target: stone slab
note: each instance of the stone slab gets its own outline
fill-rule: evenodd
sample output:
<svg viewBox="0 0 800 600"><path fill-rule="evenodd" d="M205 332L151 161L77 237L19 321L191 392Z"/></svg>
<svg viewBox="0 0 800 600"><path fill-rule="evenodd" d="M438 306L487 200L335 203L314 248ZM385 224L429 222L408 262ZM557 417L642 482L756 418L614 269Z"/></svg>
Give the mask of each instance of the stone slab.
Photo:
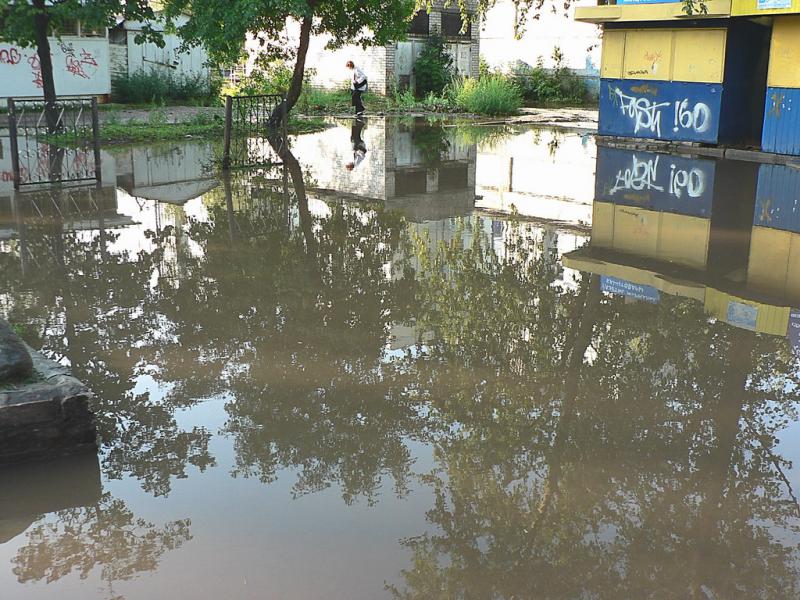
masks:
<svg viewBox="0 0 800 600"><path fill-rule="evenodd" d="M0 465L32 459L48 458L86 452L95 452L97 448L94 418L90 406L93 396L89 389L69 374L68 370L26 346L31 357L35 375L35 380L6 386L0 389Z"/></svg>

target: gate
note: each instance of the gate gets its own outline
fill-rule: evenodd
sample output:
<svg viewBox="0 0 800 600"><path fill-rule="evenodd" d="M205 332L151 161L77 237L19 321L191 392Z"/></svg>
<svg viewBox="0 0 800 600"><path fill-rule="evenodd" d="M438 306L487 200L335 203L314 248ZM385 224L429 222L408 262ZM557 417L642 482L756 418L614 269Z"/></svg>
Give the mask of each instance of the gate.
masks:
<svg viewBox="0 0 800 600"><path fill-rule="evenodd" d="M288 143L287 130L287 117L285 99L283 95L255 95L251 96L226 96L226 109L223 160L223 169L278 165L282 164L281 156Z"/></svg>
<svg viewBox="0 0 800 600"><path fill-rule="evenodd" d="M41 100L24 100L8 99L8 115L12 168L15 189L44 184L60 184L78 182L95 182L99 184L101 180L99 130L99 117L97 99L93 98L61 100L49 104Z"/></svg>

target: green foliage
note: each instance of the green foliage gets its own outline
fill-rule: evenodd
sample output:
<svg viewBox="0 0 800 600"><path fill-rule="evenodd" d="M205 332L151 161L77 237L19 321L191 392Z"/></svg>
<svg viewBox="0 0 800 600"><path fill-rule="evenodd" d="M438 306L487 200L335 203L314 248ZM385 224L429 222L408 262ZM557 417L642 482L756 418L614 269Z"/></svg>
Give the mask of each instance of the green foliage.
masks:
<svg viewBox="0 0 800 600"><path fill-rule="evenodd" d="M492 70L487 61L482 57L480 57L479 62L479 78L484 78L489 76L492 74Z"/></svg>
<svg viewBox="0 0 800 600"><path fill-rule="evenodd" d="M423 48L413 67L413 71L416 84L416 93L418 98L427 98L431 93L440 95L453 77L453 59L446 50L444 38L438 35L432 35L427 38Z"/></svg>
<svg viewBox="0 0 800 600"><path fill-rule="evenodd" d="M505 115L515 113L522 105L522 97L519 89L515 83L509 79L500 75L492 75L482 79L462 78L454 80L448 90L448 94L457 108L464 111L488 115Z"/></svg>
<svg viewBox="0 0 800 600"><path fill-rule="evenodd" d="M708 15L708 8L706 0L682 0L682 10L687 16L700 15Z"/></svg>
<svg viewBox="0 0 800 600"><path fill-rule="evenodd" d="M541 59L537 63L536 67L521 66L516 68L512 74L512 78L521 90L525 103L530 105L549 104L582 104L586 95L585 84L578 75L564 64L564 57L559 48L555 47L552 55L555 65L553 69L545 68Z"/></svg>
<svg viewBox="0 0 800 600"><path fill-rule="evenodd" d="M204 104L211 101L211 89L208 79L199 74L193 76L189 75L176 75L172 73L154 69L149 71L140 70L134 73L114 78L114 99L119 102L135 104Z"/></svg>
<svg viewBox="0 0 800 600"><path fill-rule="evenodd" d="M80 21L84 29L89 30L116 26L118 17L143 23L143 29L136 39L137 43L151 41L163 46L162 35L153 29L151 24L157 19L150 2L123 0L51 0L46 3L40 0L35 2L21 1L10 1L4 3L2 19L0 17L0 40L26 47L35 46L35 17L42 14L47 21L48 30L57 36L62 31Z"/></svg>
<svg viewBox="0 0 800 600"><path fill-rule="evenodd" d="M362 46L383 45L393 40L402 39L415 6L414 0L368 0L342 2L338 0L274 0L267 2L248 0L165 0L166 14L171 18L188 15L189 21L177 29L189 45L202 45L216 63L227 65L238 64L244 53L244 43L248 33L259 42L261 55L265 61L294 58L296 53L287 36L286 29L287 17L299 21L309 17L314 18L314 35L327 34L331 36L329 47L334 48L349 44Z"/></svg>

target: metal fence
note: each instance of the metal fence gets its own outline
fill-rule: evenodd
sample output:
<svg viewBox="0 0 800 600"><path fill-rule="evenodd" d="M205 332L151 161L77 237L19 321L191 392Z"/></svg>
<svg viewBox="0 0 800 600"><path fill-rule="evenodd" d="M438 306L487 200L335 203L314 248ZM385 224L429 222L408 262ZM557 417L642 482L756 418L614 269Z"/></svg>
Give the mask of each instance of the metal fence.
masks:
<svg viewBox="0 0 800 600"><path fill-rule="evenodd" d="M99 131L99 118L97 98L89 98L61 100L48 104L42 100L8 100L8 116L12 166L15 189L40 184L56 184L78 182L101 182Z"/></svg>
<svg viewBox="0 0 800 600"><path fill-rule="evenodd" d="M287 117L285 97L278 95L255 95L251 96L227 96L226 101L226 109L223 160L223 169L266 166L282 164L281 156L288 143L287 130Z"/></svg>

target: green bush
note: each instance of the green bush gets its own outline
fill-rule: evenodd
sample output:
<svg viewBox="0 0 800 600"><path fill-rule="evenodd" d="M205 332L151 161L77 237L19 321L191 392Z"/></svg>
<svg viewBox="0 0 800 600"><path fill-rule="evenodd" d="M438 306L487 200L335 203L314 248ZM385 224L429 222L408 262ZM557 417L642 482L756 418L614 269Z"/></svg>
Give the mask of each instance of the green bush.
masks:
<svg viewBox="0 0 800 600"><path fill-rule="evenodd" d="M491 75L481 79L463 78L454 80L448 91L448 95L456 106L460 109L469 112L490 115L503 115L512 114L518 111L522 104L522 99L520 91L514 82L502 75Z"/></svg>
<svg viewBox="0 0 800 600"><path fill-rule="evenodd" d="M197 104L204 103L209 100L211 91L208 78L201 75L178 75L160 70L140 71L115 78L113 88L114 101L118 102L136 104L192 103Z"/></svg>
<svg viewBox="0 0 800 600"><path fill-rule="evenodd" d="M426 98L432 93L438 96L444 90L453 78L453 59L446 50L444 38L438 35L432 35L427 38L424 46L413 67L413 71L415 79L416 92L417 98Z"/></svg>
<svg viewBox="0 0 800 600"><path fill-rule="evenodd" d="M555 47L552 55L555 65L554 69L546 69L541 58L537 63L536 67L522 66L516 68L512 74L512 78L521 91L525 103L530 105L545 104L583 104L586 94L586 88L582 79L572 70L565 65L563 55L558 47Z"/></svg>

